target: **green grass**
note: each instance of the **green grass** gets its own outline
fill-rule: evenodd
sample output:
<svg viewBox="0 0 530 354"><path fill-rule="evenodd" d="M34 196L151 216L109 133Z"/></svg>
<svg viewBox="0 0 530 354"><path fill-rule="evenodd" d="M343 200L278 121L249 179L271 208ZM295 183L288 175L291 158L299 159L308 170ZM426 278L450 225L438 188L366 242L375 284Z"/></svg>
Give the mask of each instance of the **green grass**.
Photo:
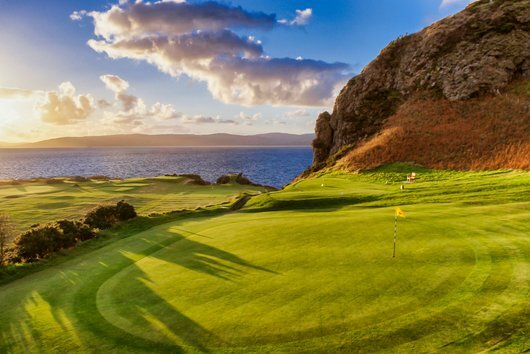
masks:
<svg viewBox="0 0 530 354"><path fill-rule="evenodd" d="M254 196L240 212L180 217L148 229L125 229L119 232L123 237L0 287L0 352L239 352L477 352L482 351L523 352L530 349L530 173L503 171L476 173L418 170L419 180L402 191L398 187L410 168L396 165L357 175L333 173L302 181L282 191ZM398 222L397 258L392 258L394 206L399 205L408 215Z"/></svg>
<svg viewBox="0 0 530 354"><path fill-rule="evenodd" d="M158 177L154 178L140 178L120 180L80 182L69 182L54 184L47 184L40 182L15 185L0 185L0 213L5 212L10 215L19 232L26 231L31 225L46 223L65 218L74 219L83 217L89 211L100 204L113 204L121 200L125 200L135 206L139 214L146 215L153 213L160 213L209 205L219 204L241 193L248 192L264 191L262 187L244 186L236 184L203 186L187 184L188 179L181 177Z"/></svg>

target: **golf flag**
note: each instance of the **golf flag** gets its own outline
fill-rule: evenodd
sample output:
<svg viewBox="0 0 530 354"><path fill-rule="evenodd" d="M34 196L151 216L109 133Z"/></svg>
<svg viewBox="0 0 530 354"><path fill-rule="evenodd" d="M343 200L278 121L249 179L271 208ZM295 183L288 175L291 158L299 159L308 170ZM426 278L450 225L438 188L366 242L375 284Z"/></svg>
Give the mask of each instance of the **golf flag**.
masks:
<svg viewBox="0 0 530 354"><path fill-rule="evenodd" d="M405 212L398 207L396 207L396 216L399 217L405 218Z"/></svg>

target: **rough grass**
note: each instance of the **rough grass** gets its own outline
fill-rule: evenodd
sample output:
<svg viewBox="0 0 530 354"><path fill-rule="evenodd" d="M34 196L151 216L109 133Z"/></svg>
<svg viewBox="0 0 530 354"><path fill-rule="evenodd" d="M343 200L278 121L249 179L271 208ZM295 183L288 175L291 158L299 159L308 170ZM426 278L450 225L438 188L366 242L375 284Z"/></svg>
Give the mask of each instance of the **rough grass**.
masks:
<svg viewBox="0 0 530 354"><path fill-rule="evenodd" d="M8 213L19 232L27 230L31 225L45 223L65 218L72 219L80 218L96 206L104 204L114 204L121 200L125 200L135 206L139 214L145 215L199 207L221 203L241 193L248 192L265 191L264 188L234 184L201 186L189 184L189 178L179 177L158 177L154 178L140 178L121 180L77 182L64 181L60 183L48 183L44 181L32 182L27 181L23 183L13 185L5 183L0 186L0 213Z"/></svg>
<svg viewBox="0 0 530 354"><path fill-rule="evenodd" d="M0 287L0 352L316 352L479 352L485 350L520 352L530 349L530 297L530 173L508 171L473 173L428 170L403 165L392 165L357 175L335 172L299 182L282 191L254 197L240 212L177 219L138 233L122 231L128 236L26 277ZM400 205L408 217L399 220L397 257L392 259L392 233L395 205ZM418 181L401 191L399 187L407 173L418 172Z"/></svg>
<svg viewBox="0 0 530 354"><path fill-rule="evenodd" d="M337 162L337 167L352 170L373 168L381 164L399 161L408 161L438 169L456 169L475 170L508 168L530 170L530 79L526 78L513 83L506 92L496 96L488 96L472 100L451 102L447 100L417 98L408 101L386 122L380 133L358 146Z"/></svg>

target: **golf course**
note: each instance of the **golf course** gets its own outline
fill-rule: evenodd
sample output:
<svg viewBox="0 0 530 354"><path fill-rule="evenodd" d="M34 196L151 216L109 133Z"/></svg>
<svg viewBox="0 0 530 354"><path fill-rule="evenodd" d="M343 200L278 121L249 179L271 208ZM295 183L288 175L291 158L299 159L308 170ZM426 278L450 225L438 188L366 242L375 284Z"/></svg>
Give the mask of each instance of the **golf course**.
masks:
<svg viewBox="0 0 530 354"><path fill-rule="evenodd" d="M216 352L220 353L337 352L471 352L494 351L517 353L530 351L530 173L518 171L459 172L432 170L395 163L362 173L321 172L272 193L250 186L189 186L170 178L104 183L105 190L93 182L47 186L60 189L54 194L40 186L26 187L27 197L2 199L2 203L22 203L10 206L13 219L27 222L42 204L52 205L45 215L37 213L40 222L64 215L81 215L84 210L64 209L68 190L84 194L84 199L76 195L72 206L125 199L136 206L141 218L122 224L103 235L55 258L26 276L0 285L0 353ZM225 204L244 192L253 195L242 208L230 208ZM192 212L146 216L153 212L159 212L210 205ZM396 206L406 214L397 219L396 258L392 257ZM3 196L17 194L15 186L0 190ZM403 183L410 172L418 173L415 183Z"/></svg>
<svg viewBox="0 0 530 354"><path fill-rule="evenodd" d="M3 210L8 210L16 225L18 231L24 231L34 224L39 224L66 218L80 219L90 210L101 204L111 204L121 200L126 200L133 204L139 213L146 215L154 213L161 213L218 204L227 201L240 193L254 193L260 191L265 191L265 188L235 184L198 186L193 179L185 176L164 176L151 178L107 179L88 179L83 182L77 182L71 178L38 179L22 182L5 181L3 186L0 182L0 198Z"/></svg>

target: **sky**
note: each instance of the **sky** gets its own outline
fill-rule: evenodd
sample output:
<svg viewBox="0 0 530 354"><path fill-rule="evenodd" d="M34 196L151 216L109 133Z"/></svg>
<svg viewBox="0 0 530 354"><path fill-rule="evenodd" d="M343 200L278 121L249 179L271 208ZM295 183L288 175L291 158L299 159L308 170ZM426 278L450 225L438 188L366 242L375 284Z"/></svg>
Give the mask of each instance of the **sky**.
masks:
<svg viewBox="0 0 530 354"><path fill-rule="evenodd" d="M195 134L228 133L245 135L272 132L301 134L312 132L319 112L332 110L335 97L347 81L358 73L391 41L399 36L416 32L436 21L463 9L472 0L234 0L230 1L160 0L75 0L0 0L0 142L34 141L58 137L139 133L149 134L191 133Z"/></svg>

